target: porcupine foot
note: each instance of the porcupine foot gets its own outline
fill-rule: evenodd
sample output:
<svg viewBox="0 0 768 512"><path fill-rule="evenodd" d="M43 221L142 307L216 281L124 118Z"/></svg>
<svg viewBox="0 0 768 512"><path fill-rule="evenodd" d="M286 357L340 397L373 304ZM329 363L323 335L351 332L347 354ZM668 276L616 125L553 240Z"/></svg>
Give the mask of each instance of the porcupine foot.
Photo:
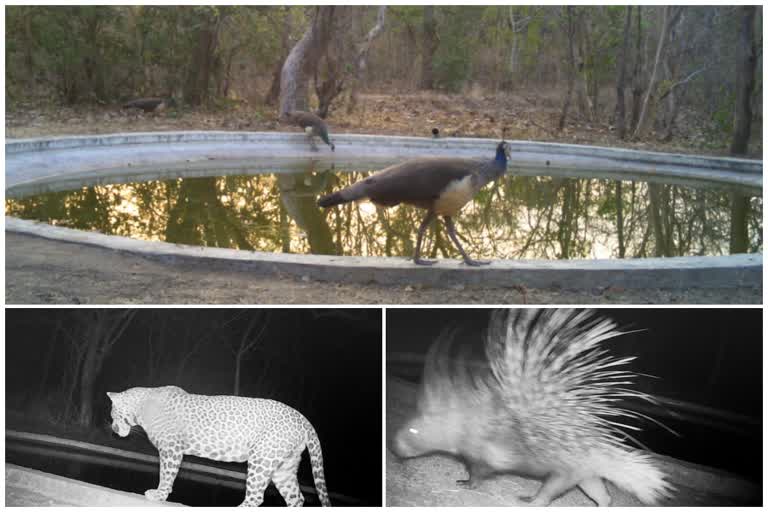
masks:
<svg viewBox="0 0 768 512"><path fill-rule="evenodd" d="M611 497L603 482L602 478L598 477L584 479L578 484L582 491L597 504L598 507L607 507L611 505ZM542 492L544 489L542 485L542 489L538 492L536 496L519 496L520 501L531 504L531 506L539 506L544 507L549 505L559 494L545 496Z"/></svg>
<svg viewBox="0 0 768 512"><path fill-rule="evenodd" d="M569 479L562 475L556 477L553 475L543 484L537 495L518 498L522 501L529 503L533 506L547 506L556 498L567 491L575 485L581 488L583 492L599 506L610 506L612 499L608 493L603 480L599 477L594 477L583 480L577 483L570 483Z"/></svg>
<svg viewBox="0 0 768 512"><path fill-rule="evenodd" d="M488 465L480 461L476 462L467 462L466 464L468 473L469 473L468 479L464 480L457 480L456 482L459 486L471 489L475 489L486 479L493 473L493 469Z"/></svg>
<svg viewBox="0 0 768 512"><path fill-rule="evenodd" d="M571 474L551 473L547 478L535 496L527 496L518 498L522 501L528 503L532 506L548 506L553 500L561 495L571 488L579 484Z"/></svg>
<svg viewBox="0 0 768 512"><path fill-rule="evenodd" d="M607 490L603 480L599 477L594 477L581 481L578 485L586 495L594 501L595 501L598 506L609 506L612 500L610 495Z"/></svg>

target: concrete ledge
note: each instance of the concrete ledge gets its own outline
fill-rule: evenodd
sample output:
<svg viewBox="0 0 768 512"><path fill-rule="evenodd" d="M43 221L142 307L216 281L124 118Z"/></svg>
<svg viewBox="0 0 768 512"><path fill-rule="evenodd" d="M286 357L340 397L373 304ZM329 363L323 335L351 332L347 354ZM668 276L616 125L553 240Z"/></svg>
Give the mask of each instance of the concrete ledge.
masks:
<svg viewBox="0 0 768 512"><path fill-rule="evenodd" d="M650 258L623 260L573 260L569 261L523 260L499 260L486 267L468 267L456 260L442 260L434 267L420 267L403 258L328 256L255 252L230 249L196 247L160 242L150 242L53 226L43 223L6 217L6 230L61 241L91 245L127 252L166 262L181 261L201 264L208 268L221 268L272 274L292 275L322 281L441 287L455 286L482 287L494 286L505 287L520 285L533 288L593 289L598 288L713 288L756 287L762 283L762 254L749 254L715 257Z"/></svg>
<svg viewBox="0 0 768 512"><path fill-rule="evenodd" d="M6 154L93 147L111 147L123 145L156 144L235 142L246 144L291 143L305 145L304 134L273 132L181 131L183 132L148 132L66 136L45 138L11 139L6 142ZM653 152L595 146L525 141L510 141L513 152L524 152L550 154L566 154L642 162L647 162L732 170L740 172L762 173L762 161L746 159ZM390 136L347 134L334 134L333 138L342 146L364 146L431 150L429 151L486 149L495 145L498 141L491 139L467 138L442 138L438 139L408 136Z"/></svg>
<svg viewBox="0 0 768 512"><path fill-rule="evenodd" d="M6 492L6 506L26 506L33 502L38 502L44 500L49 504L60 506L112 507L116 506L129 507L154 507L183 506L177 503L167 502L152 502L139 495L107 488L92 484L11 464L6 464L6 474L5 478ZM19 495L10 504L7 496L9 496ZM26 491L31 497L23 496Z"/></svg>
<svg viewBox="0 0 768 512"><path fill-rule="evenodd" d="M299 132L155 132L8 140L6 144L6 186L11 187L17 184L65 174L108 169L122 169L131 173L136 167L186 164L217 167L225 161L273 158L310 158L334 164L353 159L387 161L422 156L488 157L498 141L489 139L455 138L433 139L429 138L347 134L332 135L338 150L333 154L324 147L317 152L310 151L304 135ZM639 176L663 176L695 179L757 187L762 186L762 161L742 159L646 152L634 150L526 141L511 141L512 151L511 170L526 168L582 170Z"/></svg>

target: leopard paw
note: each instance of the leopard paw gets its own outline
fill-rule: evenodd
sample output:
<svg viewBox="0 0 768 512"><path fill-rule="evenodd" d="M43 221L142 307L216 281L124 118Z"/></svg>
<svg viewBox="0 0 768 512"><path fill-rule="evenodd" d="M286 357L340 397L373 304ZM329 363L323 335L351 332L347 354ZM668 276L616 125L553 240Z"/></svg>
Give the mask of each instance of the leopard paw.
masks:
<svg viewBox="0 0 768 512"><path fill-rule="evenodd" d="M146 491L145 492L145 497L152 501L165 501L167 498L169 493L160 491L159 489L151 489Z"/></svg>

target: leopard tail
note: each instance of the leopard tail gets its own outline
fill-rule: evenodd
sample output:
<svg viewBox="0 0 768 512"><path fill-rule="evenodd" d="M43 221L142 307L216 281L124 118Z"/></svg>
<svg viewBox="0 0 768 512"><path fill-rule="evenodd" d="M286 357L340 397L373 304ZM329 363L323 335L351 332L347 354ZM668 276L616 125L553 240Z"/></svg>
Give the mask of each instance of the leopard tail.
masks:
<svg viewBox="0 0 768 512"><path fill-rule="evenodd" d="M317 494L322 506L331 506L325 480L323 458L320 442L316 432L313 427L310 426L307 445L307 449L309 453L313 477Z"/></svg>

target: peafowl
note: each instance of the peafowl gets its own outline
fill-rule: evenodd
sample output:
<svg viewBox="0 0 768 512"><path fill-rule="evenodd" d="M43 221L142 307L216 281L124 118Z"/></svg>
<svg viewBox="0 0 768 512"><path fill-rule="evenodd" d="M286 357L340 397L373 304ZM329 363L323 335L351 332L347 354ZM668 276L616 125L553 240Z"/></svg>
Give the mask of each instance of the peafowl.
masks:
<svg viewBox="0 0 768 512"><path fill-rule="evenodd" d="M286 114L284 119L289 123L299 126L304 130L308 137L313 150L317 151L318 149L314 141L315 136L320 137L326 144L330 146L332 151L336 151L334 144L330 142L327 125L323 119L313 113L301 111L293 111Z"/></svg>
<svg viewBox="0 0 768 512"><path fill-rule="evenodd" d="M443 217L448 233L467 265L475 266L490 263L472 259L466 253L457 236L453 218L484 186L506 174L510 146L503 140L496 147L495 158L486 160L461 158L417 158L389 167L344 189L322 197L318 201L318 205L325 208L365 198L382 207L389 207L404 203L428 210L419 227L413 261L420 265L431 265L436 261L421 259L421 246L425 232L432 220L439 216Z"/></svg>
<svg viewBox="0 0 768 512"><path fill-rule="evenodd" d="M124 104L122 108L127 109L131 108L140 109L147 113L155 113L160 112L168 108L176 107L176 102L174 98L168 97L170 98L144 98L136 99Z"/></svg>

